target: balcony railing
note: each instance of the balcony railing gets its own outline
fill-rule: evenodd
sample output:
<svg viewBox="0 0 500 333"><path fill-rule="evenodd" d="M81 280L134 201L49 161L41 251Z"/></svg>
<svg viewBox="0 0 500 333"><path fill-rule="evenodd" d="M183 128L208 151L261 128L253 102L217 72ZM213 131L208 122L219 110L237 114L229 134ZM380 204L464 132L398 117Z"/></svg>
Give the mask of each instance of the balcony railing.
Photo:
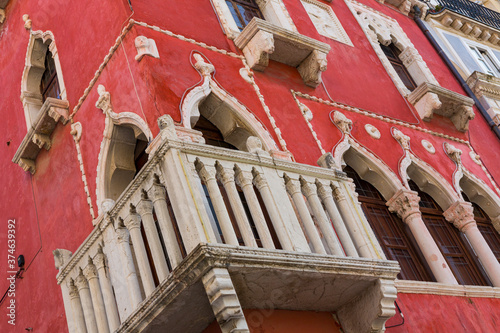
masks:
<svg viewBox="0 0 500 333"><path fill-rule="evenodd" d="M381 288L382 292L368 294L383 298L390 294L390 299L396 295L381 280L393 282L398 271L397 264L393 262L361 258L376 258L375 249L369 240L375 238L356 212L356 201L350 192L349 179L336 171L272 158L260 149L249 152L234 151L162 137L166 133L164 129L157 138L152 157L115 203L110 202L94 230L73 255L64 250L55 250L56 263L60 270L57 279L62 289L70 332L112 332L141 331L151 323L165 305L165 293L178 294L186 285L180 278L195 280L204 274L200 268L184 273L192 266L200 265L201 259L200 248L200 244L214 244L217 253L224 253L221 267L226 267L239 256L247 257L248 263L242 264L241 258L232 267L255 265L274 267L280 262L284 263L280 270L291 270L286 279L291 279L294 274L299 276L312 267L316 275L311 275L309 284L321 274L321 280L329 273L335 276L332 281L344 281L338 276L345 276L343 288L350 290L348 298L359 299L356 290L365 292L370 288ZM333 296L327 302L328 308L313 308L334 310L347 302L345 295L333 289L338 300ZM383 312L384 316L391 312L393 305L391 301L385 303L390 312ZM188 332L187 325L177 331ZM378 318L382 312L377 311L374 316ZM297 269L301 261L305 266ZM213 257L210 265L216 265Z"/></svg>
<svg viewBox="0 0 500 333"><path fill-rule="evenodd" d="M496 29L500 30L500 13L497 12L468 0L437 0L438 3L444 8L479 22Z"/></svg>

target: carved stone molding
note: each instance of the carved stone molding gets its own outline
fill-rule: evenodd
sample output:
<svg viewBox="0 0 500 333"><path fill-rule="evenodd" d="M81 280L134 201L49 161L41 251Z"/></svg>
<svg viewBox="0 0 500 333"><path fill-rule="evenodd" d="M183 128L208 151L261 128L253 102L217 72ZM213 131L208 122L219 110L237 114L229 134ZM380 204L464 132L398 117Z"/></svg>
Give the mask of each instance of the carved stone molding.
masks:
<svg viewBox="0 0 500 333"><path fill-rule="evenodd" d="M364 126L367 133L373 138L377 140L380 139L381 135L380 131L374 126L370 124L367 124Z"/></svg>
<svg viewBox="0 0 500 333"><path fill-rule="evenodd" d="M473 207L471 203L465 202L457 201L448 208L443 214L443 215L448 222L453 223L453 225L461 231L464 232L467 228L471 226L476 225L474 218Z"/></svg>
<svg viewBox="0 0 500 333"><path fill-rule="evenodd" d="M427 82L423 82L407 98L415 107L421 118L425 121L430 121L435 113L441 115L450 119L458 130L464 132L468 130L469 121L473 119L475 115L472 107L474 103L472 99L455 92Z"/></svg>
<svg viewBox="0 0 500 333"><path fill-rule="evenodd" d="M441 23L443 26L451 28L463 35L479 39L484 42L488 42L494 45L499 45L500 39L500 32L492 26L490 26L480 23L472 18L455 13L445 8L445 9L436 14L426 16L426 21L435 20Z"/></svg>
<svg viewBox="0 0 500 333"><path fill-rule="evenodd" d="M463 165L461 159L462 151L451 144L447 142L444 143L444 148L447 155L459 166Z"/></svg>
<svg viewBox="0 0 500 333"><path fill-rule="evenodd" d="M236 46L242 50L250 67L255 70L262 71L267 67L269 60L280 62L297 68L306 85L313 87L318 86L321 82L321 73L326 70L327 65L327 61L326 57L330 49L329 45L297 33L272 24L271 23L254 17L252 20L235 40Z"/></svg>
<svg viewBox="0 0 500 333"><path fill-rule="evenodd" d="M419 206L420 198L417 193L410 190L404 189L400 189L387 203L388 208L391 212L395 212L406 224L407 218L414 214L420 214L420 210Z"/></svg>
<svg viewBox="0 0 500 333"><path fill-rule="evenodd" d="M349 135L351 133L352 127L352 120L348 119L344 114L338 111L334 111L334 122L337 127L341 129L341 130L345 135Z"/></svg>
<svg viewBox="0 0 500 333"><path fill-rule="evenodd" d="M134 57L136 61L141 61L142 58L146 55L150 56L154 58L159 58L159 55L155 41L153 39L145 37L146 36L139 36L135 38L135 46L137 50L138 54Z"/></svg>
<svg viewBox="0 0 500 333"><path fill-rule="evenodd" d="M97 91L99 95L98 101L95 103L96 107L102 110L104 114L108 114L108 113L113 111L112 108L110 96L110 93L106 91L105 87L103 85L99 85L97 89Z"/></svg>
<svg viewBox="0 0 500 333"><path fill-rule="evenodd" d="M392 135L399 143L405 151L410 149L410 137L406 135L396 128L395 127L392 131Z"/></svg>
<svg viewBox="0 0 500 333"><path fill-rule="evenodd" d="M424 140L421 141L421 143L425 150L427 151L431 154L435 154L436 151L434 146L429 141L424 139Z"/></svg>
<svg viewBox="0 0 500 333"><path fill-rule="evenodd" d="M69 115L69 105L68 101L48 97L44 103L36 119L21 143L13 158L13 162L21 166L25 171L29 171L33 174L36 172L35 161L42 148L49 150L51 146L51 142L50 137L59 121L65 125L67 123Z"/></svg>
<svg viewBox="0 0 500 333"><path fill-rule="evenodd" d="M194 53L193 56L195 58L196 62L194 65L197 71L201 73L204 76L211 76L211 74L215 71L215 67L211 64L206 62L204 58L201 54L197 53Z"/></svg>
<svg viewBox="0 0 500 333"><path fill-rule="evenodd" d="M495 123L496 125L500 125L500 78L494 77L494 76L475 71L467 80L467 83L479 99L482 105L487 111L489 115Z"/></svg>

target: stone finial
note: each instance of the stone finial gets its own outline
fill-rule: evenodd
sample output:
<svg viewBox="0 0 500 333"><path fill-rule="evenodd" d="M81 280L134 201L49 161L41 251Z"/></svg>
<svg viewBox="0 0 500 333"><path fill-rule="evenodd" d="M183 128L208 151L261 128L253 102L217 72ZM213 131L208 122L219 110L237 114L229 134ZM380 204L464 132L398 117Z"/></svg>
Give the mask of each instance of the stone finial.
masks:
<svg viewBox="0 0 500 333"><path fill-rule="evenodd" d="M102 110L104 114L106 114L112 111L111 99L110 98L110 93L106 91L105 87L103 85L99 85L97 89L97 91L99 95L99 97L96 103L96 107Z"/></svg>
<svg viewBox="0 0 500 333"><path fill-rule="evenodd" d="M448 222L453 223L454 226L461 231L464 232L466 228L476 225L474 218L473 207L471 203L467 202L463 202L457 201L448 208L443 214L443 215Z"/></svg>
<svg viewBox="0 0 500 333"><path fill-rule="evenodd" d="M70 259L73 253L68 250L62 249L56 249L52 251L54 252L53 253L55 264L56 269L61 270L64 265L69 262Z"/></svg>
<svg viewBox="0 0 500 333"><path fill-rule="evenodd" d="M215 71L215 67L211 64L206 62L204 57L200 54L198 53L194 53L193 56L195 58L196 62L194 66L203 76L209 76Z"/></svg>
<svg viewBox="0 0 500 333"><path fill-rule="evenodd" d="M458 165L462 165L461 158L462 151L451 144L450 144L446 142L444 143L444 147L446 154Z"/></svg>
<svg viewBox="0 0 500 333"><path fill-rule="evenodd" d="M76 123L71 124L71 130L70 134L75 138L73 139L77 142L80 142L82 134L82 125L80 122L76 122Z"/></svg>
<svg viewBox="0 0 500 333"><path fill-rule="evenodd" d="M154 40L146 37L144 36L139 36L135 38L135 46L137 50L138 54L135 57L135 61L139 61L146 55L156 58L159 58L159 53L156 44Z"/></svg>
<svg viewBox="0 0 500 333"><path fill-rule="evenodd" d="M31 20L29 15L28 14L24 14L22 18L25 23L24 26L26 30L31 30L32 26L32 20Z"/></svg>
<svg viewBox="0 0 500 333"><path fill-rule="evenodd" d="M263 150L262 148L262 144L261 140L257 137L253 136L251 136L247 138L246 145L248 152L253 153L261 152Z"/></svg>
<svg viewBox="0 0 500 333"><path fill-rule="evenodd" d="M334 111L334 122L336 126L340 128L343 133L347 135L351 133L352 127L352 120L348 119L344 114L338 111Z"/></svg>
<svg viewBox="0 0 500 333"><path fill-rule="evenodd" d="M392 132L393 137L398 141L405 151L410 149L410 137L406 135L396 128L394 128Z"/></svg>
<svg viewBox="0 0 500 333"><path fill-rule="evenodd" d="M169 115L161 115L157 120L158 125L160 129L160 133L163 139L178 139L177 133L175 128L175 124L171 116Z"/></svg>

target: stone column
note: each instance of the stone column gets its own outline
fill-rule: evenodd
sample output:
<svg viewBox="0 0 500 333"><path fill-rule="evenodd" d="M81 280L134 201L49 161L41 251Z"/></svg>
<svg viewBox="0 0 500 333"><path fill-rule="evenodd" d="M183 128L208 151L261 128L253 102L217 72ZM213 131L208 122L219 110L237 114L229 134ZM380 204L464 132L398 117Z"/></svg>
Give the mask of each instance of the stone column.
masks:
<svg viewBox="0 0 500 333"><path fill-rule="evenodd" d="M425 259L438 282L450 284L458 284L446 261L436 243L424 223L419 208L419 203L420 199L416 192L405 189L401 189L386 203L390 211L397 213L404 223L408 225Z"/></svg>
<svg viewBox="0 0 500 333"><path fill-rule="evenodd" d="M86 327L88 333L98 333L98 330L92 303L91 295L89 289L88 283L83 274L83 273L80 267L80 272L75 281L75 284L78 290L85 320Z"/></svg>
<svg viewBox="0 0 500 333"><path fill-rule="evenodd" d="M99 333L108 333L109 329L107 321L106 311L97 275L97 269L92 260L90 255L88 259L88 264L83 270L84 275L88 282L90 289L91 298L98 329Z"/></svg>
<svg viewBox="0 0 500 333"><path fill-rule="evenodd" d="M217 164L217 174L224 187L228 196L229 201L237 222L239 228L244 241L245 246L253 247L257 247L257 244L249 223L246 213L240 199L235 183L233 170L225 169L221 164Z"/></svg>
<svg viewBox="0 0 500 333"><path fill-rule="evenodd" d="M161 243L156 226L153 215L153 203L148 199L146 194L144 192L140 201L137 206L137 211L141 217L147 239L153 260L160 283L169 275L169 271L166 260Z"/></svg>
<svg viewBox="0 0 500 333"><path fill-rule="evenodd" d="M128 231L121 221L119 221L118 226L116 230L117 237L117 241L120 247L120 254L121 262L125 276L127 285L128 294L129 294L132 307L134 310L142 300L141 291L137 275L134 263L130 246L129 239L130 235Z"/></svg>
<svg viewBox="0 0 500 333"><path fill-rule="evenodd" d="M333 228L329 221L318 197L315 185L308 183L305 179L301 177L300 180L302 192L306 197L308 201L314 216L322 232L326 242L330 250L331 254L337 255L344 256L344 252L337 237L334 232Z"/></svg>
<svg viewBox="0 0 500 333"><path fill-rule="evenodd" d="M149 193L152 199L154 208L157 216L160 227L167 251L172 270L182 261L182 255L174 227L174 221L171 219L166 201L166 191L161 184L155 181Z"/></svg>
<svg viewBox="0 0 500 333"><path fill-rule="evenodd" d="M332 190L329 185L325 185L320 182L316 179L316 184L318 191L319 196L324 204L329 215L338 237L345 252L347 256L354 257L359 257L358 253L350 236L343 220L338 210L333 198L332 194Z"/></svg>
<svg viewBox="0 0 500 333"><path fill-rule="evenodd" d="M443 214L447 221L451 222L457 228L466 235L466 236L481 262L481 263L494 287L500 287L500 264L478 228L475 219L474 221L473 207L471 203L457 201L448 208Z"/></svg>
<svg viewBox="0 0 500 333"><path fill-rule="evenodd" d="M317 229L312 218L305 202L305 200L301 192L300 185L297 180L293 180L285 174L284 176L286 187L288 192L292 198L298 211L300 217L312 246L315 253L326 254L325 250Z"/></svg>
<svg viewBox="0 0 500 333"><path fill-rule="evenodd" d="M332 193L337 204L341 215L349 233L354 243L358 253L361 257L368 258L378 258L371 252L369 243L367 241L367 235L362 231L356 218L353 213L345 195L339 186L332 184ZM362 223L361 221L358 222Z"/></svg>
<svg viewBox="0 0 500 333"><path fill-rule="evenodd" d="M232 333L236 332L241 333L248 333L250 332L241 306L228 271L224 268L213 268L205 274L202 278L203 283L215 316L220 326L222 333Z"/></svg>
<svg viewBox="0 0 500 333"><path fill-rule="evenodd" d="M154 291L155 287L154 281L147 254L144 242L141 233L140 229L141 221L140 217L132 208L130 214L124 221L125 225L129 231L133 246L136 257L136 259L144 289L147 298L150 294Z"/></svg>
<svg viewBox="0 0 500 333"><path fill-rule="evenodd" d="M120 321L118 311L116 304L112 286L111 281L106 270L106 259L101 247L99 245L98 252L93 261L97 270L100 286L102 293L106 310L106 313L110 331L113 332L120 326Z"/></svg>
<svg viewBox="0 0 500 333"><path fill-rule="evenodd" d="M68 286L70 299L71 307L75 324L79 333L87 333L87 330L84 317L84 314L77 287L76 287L72 278L69 279Z"/></svg>
<svg viewBox="0 0 500 333"><path fill-rule="evenodd" d="M242 189L248 205L251 214L262 243L263 247L267 249L275 249L275 247L270 233L263 213L261 209L260 204L254 190L252 180L252 174L248 175L236 166L235 171L236 181Z"/></svg>
<svg viewBox="0 0 500 333"><path fill-rule="evenodd" d="M218 221L223 234L225 243L234 246L239 246L236 234L233 227L225 204L217 182L215 172L214 170L210 170L201 162L198 159L195 163L197 172L205 183Z"/></svg>
<svg viewBox="0 0 500 333"><path fill-rule="evenodd" d="M253 172L254 179L253 180L254 183L261 195L277 235L281 245L284 250L289 251L294 251L294 245L291 240L287 231L285 222L281 218L281 217L277 208L272 194L268 184L264 177L254 169Z"/></svg>

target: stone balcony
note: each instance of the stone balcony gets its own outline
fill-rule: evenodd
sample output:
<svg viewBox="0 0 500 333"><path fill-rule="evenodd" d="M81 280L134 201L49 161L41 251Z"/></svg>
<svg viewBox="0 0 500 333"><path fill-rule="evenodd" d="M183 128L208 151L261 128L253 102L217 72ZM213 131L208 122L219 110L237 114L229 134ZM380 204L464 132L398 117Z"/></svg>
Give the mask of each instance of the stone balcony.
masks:
<svg viewBox="0 0 500 333"><path fill-rule="evenodd" d="M482 105L488 113L496 125L500 125L500 78L495 77L491 75L479 72L475 71L477 72L472 73L466 81L469 86L477 97Z"/></svg>
<svg viewBox="0 0 500 333"><path fill-rule="evenodd" d="M249 152L236 151L178 140L175 128L164 128L151 145L150 159L116 202L107 202L105 212L96 221L94 230L73 254L66 250L55 250L54 254L70 332L164 332L166 327L173 332L200 332L216 319L223 332L250 332L242 309L279 309L335 312L346 332L383 332L385 321L393 315L396 292L394 282L399 270L398 263L378 258L376 253L382 252L368 240L375 238L366 222L356 214L360 209L348 178L341 172L273 158L253 144ZM196 317L185 316L196 312Z"/></svg>

